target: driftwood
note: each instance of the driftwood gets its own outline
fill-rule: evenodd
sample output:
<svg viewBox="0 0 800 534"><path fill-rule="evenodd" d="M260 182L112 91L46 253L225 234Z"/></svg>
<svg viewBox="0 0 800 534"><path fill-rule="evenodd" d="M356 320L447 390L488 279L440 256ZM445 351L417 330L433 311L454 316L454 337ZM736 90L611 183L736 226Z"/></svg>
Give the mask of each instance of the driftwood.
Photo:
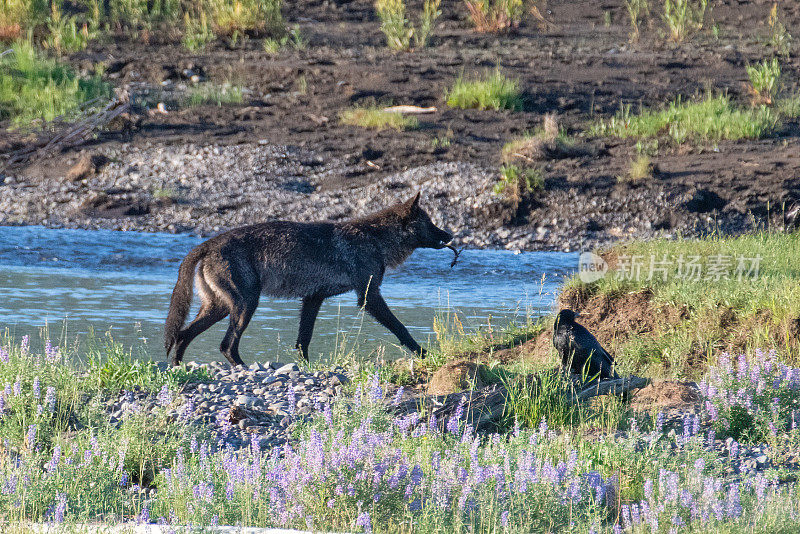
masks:
<svg viewBox="0 0 800 534"><path fill-rule="evenodd" d="M383 111L388 112L406 114L426 114L435 113L438 109L435 107L422 107L410 105L397 105L383 108Z"/></svg>
<svg viewBox="0 0 800 534"><path fill-rule="evenodd" d="M581 402L593 397L603 395L620 395L628 393L632 390L643 388L649 384L650 380L646 378L631 376L617 379L598 381L592 383L575 392L571 397L570 402Z"/></svg>
<svg viewBox="0 0 800 534"><path fill-rule="evenodd" d="M131 111L131 102L127 92L120 92L117 96L104 106L101 110L90 113L78 121L68 125L50 137L45 137L11 154L5 165L9 166L26 162L46 154L62 150L79 144L85 141L97 130L105 126L118 117ZM84 104L87 109L99 102L97 99Z"/></svg>
<svg viewBox="0 0 800 534"><path fill-rule="evenodd" d="M486 432L495 430L505 410L508 391L504 385L495 383L479 389L438 396L425 396L408 399L390 408L394 412L400 414L409 414L415 412L425 413L427 417L419 422L435 421L437 426L442 430L446 427L448 420L461 410L459 421L472 426L477 432ZM565 399L565 403L580 403L601 395L622 395L649 385L650 379L631 376L623 378L593 382L583 386L577 378L572 382L577 385Z"/></svg>

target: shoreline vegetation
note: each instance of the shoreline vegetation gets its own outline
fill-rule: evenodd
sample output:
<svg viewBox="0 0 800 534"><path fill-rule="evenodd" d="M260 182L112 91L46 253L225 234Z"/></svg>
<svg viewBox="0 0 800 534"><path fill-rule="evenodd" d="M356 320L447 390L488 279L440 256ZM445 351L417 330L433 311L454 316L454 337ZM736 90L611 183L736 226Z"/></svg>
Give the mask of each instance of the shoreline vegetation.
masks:
<svg viewBox="0 0 800 534"><path fill-rule="evenodd" d="M27 522L48 522L68 530L78 523L271 526L319 531L384 532L518 532L565 530L577 532L793 532L800 522L796 507L800 466L800 376L796 327L800 318L800 249L797 234L764 233L733 238L638 242L600 251L609 269L604 279L586 284L577 277L566 284L559 302L584 313L581 319L616 357L620 373L648 377L652 384L625 397L604 395L576 405L564 402L574 383L551 370L558 364L550 342L552 318L535 319L500 330L464 335L457 314L437 317L428 360L386 362L350 352L304 367L263 363L232 371L224 365L186 365L172 370L134 355L109 337L82 339L74 342L3 338L0 342L0 524L5 532L23 531ZM461 402L448 416L436 421L424 407L433 399L456 399L465 387L475 392L502 391L504 403L490 428L474 424L475 406ZM256 393L232 395L230 404L204 411L201 400L222 389L244 385L277 389L285 404L266 407ZM287 439L275 447L250 430L272 423ZM331 385L327 403L305 392ZM434 392L448 377L455 386Z"/></svg>

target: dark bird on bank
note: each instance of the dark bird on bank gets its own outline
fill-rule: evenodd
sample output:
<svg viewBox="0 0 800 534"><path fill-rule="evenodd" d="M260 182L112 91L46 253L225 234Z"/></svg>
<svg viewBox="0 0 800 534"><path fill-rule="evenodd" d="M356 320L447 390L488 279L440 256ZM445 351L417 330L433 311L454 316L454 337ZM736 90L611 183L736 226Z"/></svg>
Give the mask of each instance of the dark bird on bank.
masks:
<svg viewBox="0 0 800 534"><path fill-rule="evenodd" d="M592 379L598 375L600 379L619 378L613 368L613 358L600 344L594 336L583 326L575 322L578 313L568 309L559 311L554 326L553 343L562 360L562 365L565 369L569 367L571 372Z"/></svg>

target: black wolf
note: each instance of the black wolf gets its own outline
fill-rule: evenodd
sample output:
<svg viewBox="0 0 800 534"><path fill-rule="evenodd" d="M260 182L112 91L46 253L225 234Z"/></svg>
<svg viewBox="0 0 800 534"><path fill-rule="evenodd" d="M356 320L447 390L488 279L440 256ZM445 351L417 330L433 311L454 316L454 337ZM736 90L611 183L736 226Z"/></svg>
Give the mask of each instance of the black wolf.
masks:
<svg viewBox="0 0 800 534"><path fill-rule="evenodd" d="M296 346L307 361L308 348L317 314L324 299L353 290L357 293L358 304L395 335L412 352L424 356L425 352L388 308L379 290L386 269L398 266L417 248L444 248L454 236L434 225L426 212L420 208L418 194L409 200L368 216L341 222L323 222L307 223L274 221L234 229L207 240L190 251L181 264L165 326L165 348L168 356L174 347L173 365L179 364L189 343L197 336L230 314L230 324L220 346L221 353L233 364L243 365L238 349L241 336L257 307L261 293L277 297L302 299L299 331ZM188 314L192 298L193 278L197 285L201 299L201 307L196 317L186 328L182 328Z"/></svg>
<svg viewBox="0 0 800 534"><path fill-rule="evenodd" d="M593 335L584 327L574 320L580 314L568 309L559 311L554 326L553 344L562 358L562 365L565 369L569 368L574 373L581 374L586 373L589 378L599 377L600 379L619 378L613 368L614 362L612 356L604 349Z"/></svg>

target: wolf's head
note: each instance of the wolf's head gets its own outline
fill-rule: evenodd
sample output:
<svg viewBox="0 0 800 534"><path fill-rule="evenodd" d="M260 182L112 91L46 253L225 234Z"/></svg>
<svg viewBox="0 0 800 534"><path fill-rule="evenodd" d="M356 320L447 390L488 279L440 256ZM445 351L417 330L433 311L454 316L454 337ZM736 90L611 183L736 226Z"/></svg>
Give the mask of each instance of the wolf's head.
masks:
<svg viewBox="0 0 800 534"><path fill-rule="evenodd" d="M418 193L413 197L399 206L400 212L407 240L414 248L432 248L439 249L443 248L453 239L453 235L437 227L431 220L429 216L419 205L420 194Z"/></svg>

